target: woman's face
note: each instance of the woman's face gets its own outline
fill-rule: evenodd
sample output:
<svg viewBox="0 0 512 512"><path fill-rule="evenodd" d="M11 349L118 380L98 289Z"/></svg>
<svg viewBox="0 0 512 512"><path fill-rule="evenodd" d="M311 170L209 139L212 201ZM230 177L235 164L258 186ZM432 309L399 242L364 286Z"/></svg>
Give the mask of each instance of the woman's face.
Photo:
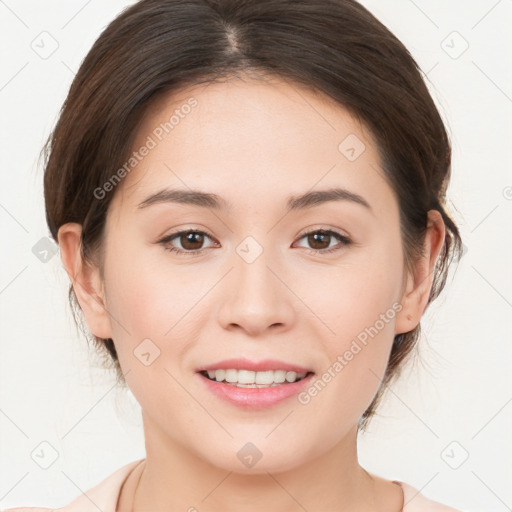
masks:
<svg viewBox="0 0 512 512"><path fill-rule="evenodd" d="M398 326L404 267L397 200L383 176L376 147L368 132L340 106L298 85L276 80L269 82L235 80L190 88L158 100L147 113L138 129L133 149L137 152L115 194L107 217L104 268L104 295L110 327L94 335L113 338L128 384L142 408L148 444L157 439L165 445L179 445L213 465L237 472L283 471L324 454L355 434L357 422L377 392ZM288 371L295 365L314 373L301 383L249 389L209 381L198 370L204 366L227 370L235 365L218 363L229 358L244 358L256 364L264 360L279 360L265 368ZM163 190L212 194L218 198L219 206L193 195L186 201L147 199ZM320 191L343 189L325 202ZM179 231L187 232L164 243L159 241ZM283 372L262 375L282 379ZM251 470L249 458L261 458ZM251 373L239 372L237 378L253 377ZM307 193L309 200L295 200Z"/></svg>

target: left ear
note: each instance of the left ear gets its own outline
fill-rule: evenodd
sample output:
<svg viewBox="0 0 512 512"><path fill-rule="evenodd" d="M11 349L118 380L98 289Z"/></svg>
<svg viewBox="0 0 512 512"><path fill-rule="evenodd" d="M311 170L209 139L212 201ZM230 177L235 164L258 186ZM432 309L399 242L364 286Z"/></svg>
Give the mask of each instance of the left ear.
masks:
<svg viewBox="0 0 512 512"><path fill-rule="evenodd" d="M444 222L439 211L435 210L428 210L427 229L424 244L424 255L418 260L414 266L414 276L410 271L407 277L407 281L403 295L401 299L402 308L396 316L395 329L395 334L405 333L411 331L418 325L425 310L430 292L433 282L435 265L438 257L444 244L446 233Z"/></svg>

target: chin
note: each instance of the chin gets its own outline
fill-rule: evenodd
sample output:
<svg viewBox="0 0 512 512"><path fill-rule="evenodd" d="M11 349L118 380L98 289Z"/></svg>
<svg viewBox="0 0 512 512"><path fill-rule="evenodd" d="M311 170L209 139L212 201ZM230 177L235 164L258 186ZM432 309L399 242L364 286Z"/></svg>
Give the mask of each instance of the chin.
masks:
<svg viewBox="0 0 512 512"><path fill-rule="evenodd" d="M201 446L203 453L199 452L200 456L209 463L224 470L245 475L253 475L286 472L306 463L307 451L303 448L298 450L293 448L293 444L280 441L265 439L252 441L235 438L225 445L219 445L218 438L212 441L212 450L205 454L204 449L206 443Z"/></svg>

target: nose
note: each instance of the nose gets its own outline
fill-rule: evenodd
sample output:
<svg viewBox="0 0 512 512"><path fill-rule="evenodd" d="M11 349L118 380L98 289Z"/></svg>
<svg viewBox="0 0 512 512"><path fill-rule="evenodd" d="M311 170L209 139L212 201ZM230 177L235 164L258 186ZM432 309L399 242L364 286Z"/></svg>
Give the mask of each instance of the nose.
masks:
<svg viewBox="0 0 512 512"><path fill-rule="evenodd" d="M234 267L227 275L221 291L222 297L218 313L219 322L224 329L231 330L241 329L251 336L260 335L271 328L275 330L284 331L290 329L293 324L297 309L293 304L297 299L287 285L287 276L275 258L270 255L270 251L263 250L253 261L240 257L238 253L233 255Z"/></svg>

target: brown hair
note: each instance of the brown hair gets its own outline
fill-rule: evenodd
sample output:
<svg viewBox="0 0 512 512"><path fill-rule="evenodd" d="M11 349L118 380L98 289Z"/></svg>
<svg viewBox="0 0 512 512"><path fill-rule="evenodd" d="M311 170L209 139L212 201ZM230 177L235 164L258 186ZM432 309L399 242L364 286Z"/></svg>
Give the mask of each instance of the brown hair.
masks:
<svg viewBox="0 0 512 512"><path fill-rule="evenodd" d="M364 7L353 0L141 0L123 11L100 35L80 66L61 111L58 121L43 150L45 161L44 189L47 221L52 236L56 242L59 227L68 221L82 224L81 254L83 258L102 267L102 239L107 211L113 192L99 200L94 193L126 161L137 126L149 104L158 94L172 92L189 85L208 83L249 71L286 78L326 94L344 107L369 128L377 143L385 175L398 200L404 256L408 270L422 252L428 210L435 209L441 213L447 229L443 248L436 264L434 280L428 303L437 297L445 285L450 263L457 255L460 260L462 243L457 227L445 211L445 195L450 176L451 148L445 128L416 63L402 43ZM359 428L364 430L381 399L385 386L398 376L420 335L420 324L412 331L395 336L387 369L382 384L372 402L360 419ZM93 337L93 341L116 372L119 382L124 383L113 340ZM71 284L69 298L77 324L80 310Z"/></svg>

